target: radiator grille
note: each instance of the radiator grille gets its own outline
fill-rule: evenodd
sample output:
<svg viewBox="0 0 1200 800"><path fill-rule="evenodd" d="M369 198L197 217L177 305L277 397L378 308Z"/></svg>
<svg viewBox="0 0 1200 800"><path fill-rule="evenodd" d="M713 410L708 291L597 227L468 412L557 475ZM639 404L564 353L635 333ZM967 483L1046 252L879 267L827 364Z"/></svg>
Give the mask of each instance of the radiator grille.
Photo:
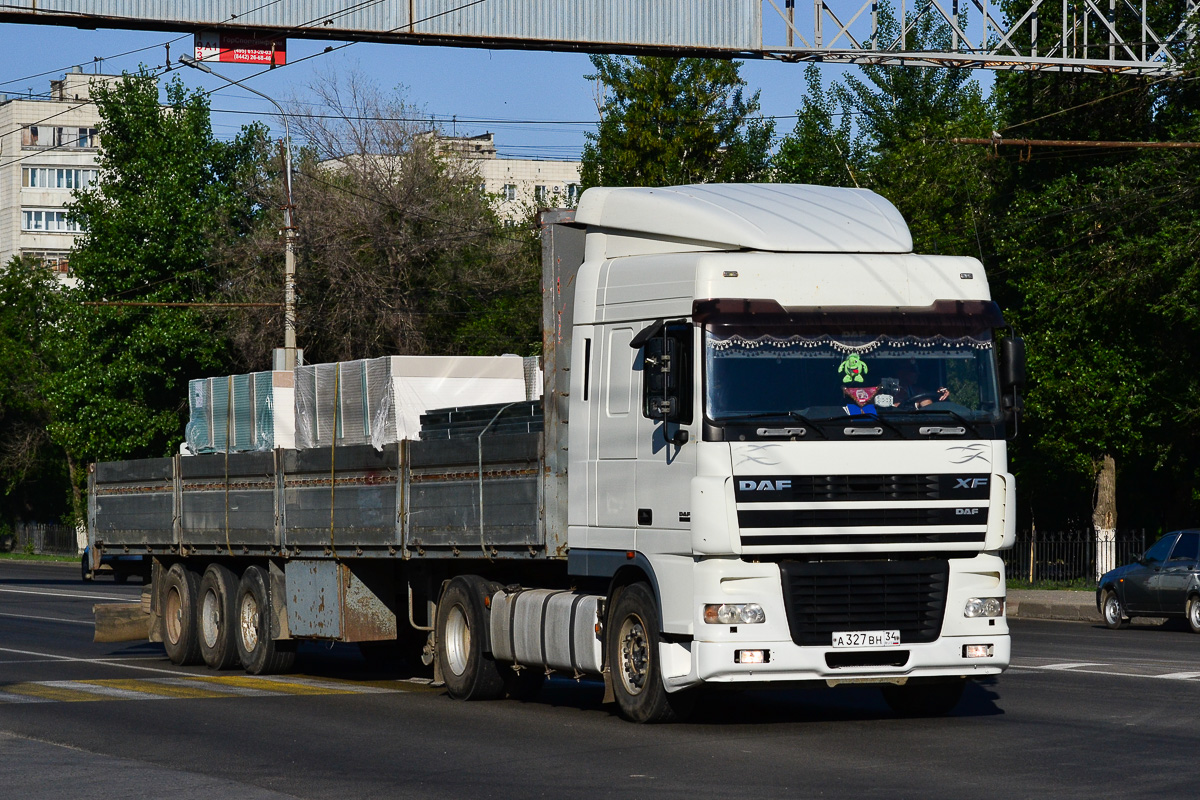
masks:
<svg viewBox="0 0 1200 800"><path fill-rule="evenodd" d="M949 563L944 559L915 561L845 562L783 562L780 566L792 640L800 646L830 646L833 632L899 630L902 644L927 643L938 639L945 607Z"/></svg>

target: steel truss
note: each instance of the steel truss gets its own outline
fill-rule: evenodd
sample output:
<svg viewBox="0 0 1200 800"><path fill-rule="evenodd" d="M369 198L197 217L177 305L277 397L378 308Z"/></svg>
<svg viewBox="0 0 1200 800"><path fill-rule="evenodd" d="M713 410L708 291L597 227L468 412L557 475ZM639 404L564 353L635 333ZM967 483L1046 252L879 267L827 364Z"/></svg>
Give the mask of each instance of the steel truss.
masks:
<svg viewBox="0 0 1200 800"><path fill-rule="evenodd" d="M807 0L765 0L771 10L764 19L764 33L776 31L781 22L787 45L782 48L764 48L764 56L791 62L932 66L1014 70L1135 74L1163 77L1180 73L1182 58L1194 48L1200 17L1199 0L1176 1L1179 19L1171 31L1154 30L1147 13L1165 1L1157 0L1031 0L1019 17L1010 22L1001 15L997 3L986 0L894 0L891 21L882 18L879 0L812 0L811 11L797 14L797 5L807 5ZM918 25L930 21L949 33L951 48L940 52L908 49Z"/></svg>

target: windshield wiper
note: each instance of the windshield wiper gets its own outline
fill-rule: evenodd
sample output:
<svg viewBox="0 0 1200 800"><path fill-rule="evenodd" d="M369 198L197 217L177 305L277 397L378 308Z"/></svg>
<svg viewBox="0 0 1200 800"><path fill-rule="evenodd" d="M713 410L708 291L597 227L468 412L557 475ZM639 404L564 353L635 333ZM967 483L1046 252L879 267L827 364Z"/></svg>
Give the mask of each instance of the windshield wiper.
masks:
<svg viewBox="0 0 1200 800"><path fill-rule="evenodd" d="M802 423L813 429L824 438L828 437L817 422L806 416L800 411L791 410L787 411L752 412L735 414L735 415L714 420L714 422L724 423L735 422L757 419L782 418L789 418ZM827 422L832 420L826 419L820 421Z"/></svg>
<svg viewBox="0 0 1200 800"><path fill-rule="evenodd" d="M917 412L924 414L937 413L949 415L959 422L975 436L981 436L975 424L959 413L949 408L933 408L931 407L923 411Z"/></svg>

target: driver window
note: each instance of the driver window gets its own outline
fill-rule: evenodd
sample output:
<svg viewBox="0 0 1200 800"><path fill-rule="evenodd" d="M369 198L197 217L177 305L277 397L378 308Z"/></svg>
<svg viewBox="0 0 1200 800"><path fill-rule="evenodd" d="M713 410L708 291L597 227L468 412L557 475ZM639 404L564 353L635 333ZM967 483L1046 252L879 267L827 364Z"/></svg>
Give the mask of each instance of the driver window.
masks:
<svg viewBox="0 0 1200 800"><path fill-rule="evenodd" d="M1162 538L1146 551L1144 557L1146 560L1160 563L1166 560L1168 554L1175 541L1175 537L1170 536Z"/></svg>

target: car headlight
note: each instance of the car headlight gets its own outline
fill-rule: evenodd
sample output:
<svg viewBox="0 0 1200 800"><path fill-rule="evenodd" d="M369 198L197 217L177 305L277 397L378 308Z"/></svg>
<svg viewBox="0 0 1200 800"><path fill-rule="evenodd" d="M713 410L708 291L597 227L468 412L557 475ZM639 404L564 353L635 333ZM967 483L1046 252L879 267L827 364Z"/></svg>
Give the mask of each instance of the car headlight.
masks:
<svg viewBox="0 0 1200 800"><path fill-rule="evenodd" d="M765 612L758 603L734 604L722 604L705 604L704 609L704 622L711 624L726 624L730 625L743 624L756 624L765 623Z"/></svg>
<svg viewBox="0 0 1200 800"><path fill-rule="evenodd" d="M991 617L998 617L1003 616L1004 608L1004 598L971 598L967 600L964 609L964 616L968 618Z"/></svg>

